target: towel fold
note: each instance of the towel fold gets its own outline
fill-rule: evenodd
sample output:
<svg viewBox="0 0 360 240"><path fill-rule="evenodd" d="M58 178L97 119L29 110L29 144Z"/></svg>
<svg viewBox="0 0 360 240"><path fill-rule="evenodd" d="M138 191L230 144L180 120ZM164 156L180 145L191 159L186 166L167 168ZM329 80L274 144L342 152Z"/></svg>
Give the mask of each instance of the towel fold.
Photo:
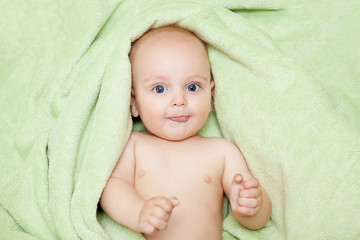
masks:
<svg viewBox="0 0 360 240"><path fill-rule="evenodd" d="M148 0L78 1L74 2L52 1L40 4L35 1L20 2L14 1L0 2L0 12L3 19L0 24L0 177L0 239L143 239L141 235L113 222L97 206L102 191L124 147L133 127L129 111L131 78L131 70L128 55L132 42L149 29L172 24L192 31L207 43L212 72L216 85L214 100L215 110L200 133L206 136L223 136L236 144L245 156L250 170L260 181L273 203L272 220L262 229L253 232L241 226L233 217L226 201L224 207L223 239L355 239L359 237L360 193L360 138L354 114L346 114L334 102L334 90L327 88L314 74L315 69L306 66L293 56L284 53L285 47L275 35L276 29L266 30L255 23L284 14L278 1L262 0L252 1ZM287 25L268 21L277 29ZM353 0L347 0L352 4L360 10L360 5ZM345 110L358 111L355 104ZM359 16L352 24L360 23ZM349 74L347 82L354 80Z"/></svg>

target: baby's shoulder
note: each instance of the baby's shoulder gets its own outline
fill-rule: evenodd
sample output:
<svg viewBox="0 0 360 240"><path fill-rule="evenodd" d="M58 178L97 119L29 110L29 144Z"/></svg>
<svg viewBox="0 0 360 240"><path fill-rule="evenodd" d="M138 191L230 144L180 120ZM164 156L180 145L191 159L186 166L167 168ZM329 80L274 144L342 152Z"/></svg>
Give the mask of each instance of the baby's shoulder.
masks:
<svg viewBox="0 0 360 240"><path fill-rule="evenodd" d="M136 141L149 137L149 134L144 131L132 131L130 136L129 141Z"/></svg>
<svg viewBox="0 0 360 240"><path fill-rule="evenodd" d="M132 131L127 141L126 148L134 148L137 142L141 141L144 137L143 134L144 136L144 134L140 132Z"/></svg>
<svg viewBox="0 0 360 240"><path fill-rule="evenodd" d="M217 150L222 150L226 152L229 151L238 151L238 147L235 144L228 140L224 138L216 137L202 137L202 140L206 142L208 146L212 147L212 149Z"/></svg>
<svg viewBox="0 0 360 240"><path fill-rule="evenodd" d="M157 137L146 131L132 131L130 136L129 141L130 142L135 145L138 146L153 144L159 142L160 139Z"/></svg>

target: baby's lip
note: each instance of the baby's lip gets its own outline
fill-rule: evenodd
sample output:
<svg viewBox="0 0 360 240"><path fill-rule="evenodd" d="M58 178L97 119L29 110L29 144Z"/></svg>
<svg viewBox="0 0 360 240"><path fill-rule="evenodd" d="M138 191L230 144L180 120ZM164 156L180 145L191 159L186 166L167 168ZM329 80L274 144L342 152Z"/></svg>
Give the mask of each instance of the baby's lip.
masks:
<svg viewBox="0 0 360 240"><path fill-rule="evenodd" d="M176 122L185 122L189 120L189 116L175 116L173 117L168 117L169 120Z"/></svg>

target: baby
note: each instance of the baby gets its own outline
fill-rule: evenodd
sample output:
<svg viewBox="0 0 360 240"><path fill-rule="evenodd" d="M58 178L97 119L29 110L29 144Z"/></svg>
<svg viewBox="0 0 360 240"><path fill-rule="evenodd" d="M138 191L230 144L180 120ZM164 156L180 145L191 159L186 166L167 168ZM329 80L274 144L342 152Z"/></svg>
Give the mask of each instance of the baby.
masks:
<svg viewBox="0 0 360 240"><path fill-rule="evenodd" d="M214 82L211 78L209 61L205 44L193 34L183 29L172 27L162 27L148 32L133 44L130 56L133 77L130 108L133 117L140 117L146 128L144 132L133 132L103 192L100 203L104 211L115 221L143 234L146 239L184 240L189 239L219 240L222 236L222 201L224 192L229 200L235 218L244 226L250 229L257 229L263 227L271 216L271 203L268 196L259 184L258 180L250 174L242 154L234 144L222 138L206 138L197 134L206 121L212 109L211 100L214 89Z"/></svg>

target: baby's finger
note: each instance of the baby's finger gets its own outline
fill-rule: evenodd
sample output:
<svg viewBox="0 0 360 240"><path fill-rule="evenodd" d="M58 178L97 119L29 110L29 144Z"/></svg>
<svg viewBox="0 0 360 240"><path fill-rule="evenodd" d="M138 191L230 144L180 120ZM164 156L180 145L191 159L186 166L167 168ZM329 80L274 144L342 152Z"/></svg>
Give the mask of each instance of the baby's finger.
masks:
<svg viewBox="0 0 360 240"><path fill-rule="evenodd" d="M161 230L163 230L167 228L167 223L159 218L155 216L149 216L148 221L156 230L156 231Z"/></svg>
<svg viewBox="0 0 360 240"><path fill-rule="evenodd" d="M238 173L233 176L233 180L232 184L234 185L241 184L243 181L243 176L240 174Z"/></svg>
<svg viewBox="0 0 360 240"><path fill-rule="evenodd" d="M158 197L155 202L155 205L165 210L165 211L169 213L171 212L173 208L172 204L167 198L163 197Z"/></svg>
<svg viewBox="0 0 360 240"><path fill-rule="evenodd" d="M173 208L180 205L180 202L177 197L171 196L173 197L169 197L168 199L172 205Z"/></svg>
<svg viewBox="0 0 360 240"><path fill-rule="evenodd" d="M241 174L235 174L233 177L233 178L230 191L230 200L231 204L235 203L237 198L239 197L239 192L242 190L244 190L243 185L242 187L243 178Z"/></svg>
<svg viewBox="0 0 360 240"><path fill-rule="evenodd" d="M239 196L245 198L256 198L260 196L261 194L261 190L258 188L251 188L249 189L245 189L247 190L240 191Z"/></svg>
<svg viewBox="0 0 360 240"><path fill-rule="evenodd" d="M157 231L157 229L148 222L143 223L140 227L141 231L141 232L147 235L152 235L156 233Z"/></svg>
<svg viewBox="0 0 360 240"><path fill-rule="evenodd" d="M170 217L170 213L164 210L162 207L156 206L153 210L151 214L152 215L164 221L168 221Z"/></svg>
<svg viewBox="0 0 360 240"><path fill-rule="evenodd" d="M242 184L245 189L256 188L258 188L260 186L259 183L258 179L253 177L243 182L243 184Z"/></svg>
<svg viewBox="0 0 360 240"><path fill-rule="evenodd" d="M260 199L258 198L239 198L237 201L239 205L239 206L244 207L251 208L255 208L259 206L260 204Z"/></svg>
<svg viewBox="0 0 360 240"><path fill-rule="evenodd" d="M250 208L239 206L235 209L235 213L236 213L247 216L252 216L256 214L259 210L259 207L255 208Z"/></svg>

